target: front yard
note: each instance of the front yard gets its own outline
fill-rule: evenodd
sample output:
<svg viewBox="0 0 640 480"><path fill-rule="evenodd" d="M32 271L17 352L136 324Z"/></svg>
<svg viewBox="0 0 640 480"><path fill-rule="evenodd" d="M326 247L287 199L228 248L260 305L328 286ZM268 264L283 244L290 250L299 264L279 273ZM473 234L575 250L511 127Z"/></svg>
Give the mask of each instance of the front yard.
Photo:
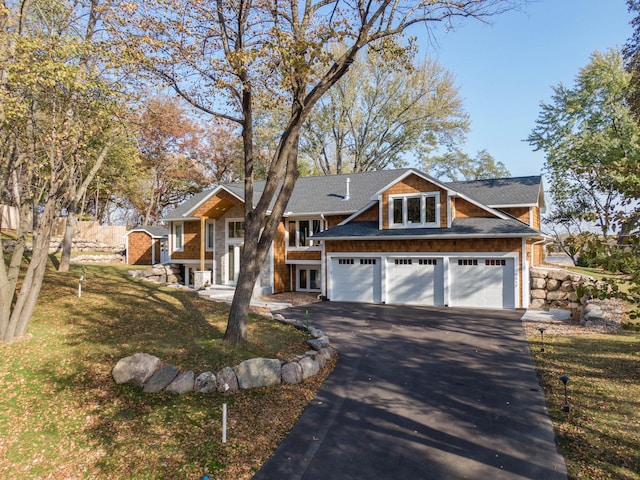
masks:
<svg viewBox="0 0 640 480"><path fill-rule="evenodd" d="M214 479L249 479L285 436L316 391L330 368L296 386L286 385L240 392L227 396L222 394L202 395L143 394L141 389L124 385L118 386L111 379L110 370L118 359L137 352L151 353L181 368L217 371L225 366L233 366L250 357L286 358L308 350L304 333L255 315L249 326L250 341L246 348L238 350L228 349L222 342L228 306L199 299L192 292L132 280L126 276L127 266L87 266L81 299L77 294L80 268L74 266L69 274L60 274L50 269L29 333L31 338L0 347L0 479L29 478L55 479L84 478L133 479L198 478L207 468ZM221 442L222 403L227 401L229 412L228 439L226 445Z"/></svg>
<svg viewBox="0 0 640 480"><path fill-rule="evenodd" d="M571 479L640 479L640 364L640 334L623 332L618 334L559 335L545 335L543 353L540 335L530 335L529 340L541 383L546 395L548 407L558 439L560 450L566 461ZM563 374L568 376L567 388L570 411L564 412L564 386L560 378Z"/></svg>
<svg viewBox="0 0 640 480"><path fill-rule="evenodd" d="M215 479L249 479L283 439L331 369L296 386L281 386L229 394L199 395L143 394L139 388L115 385L109 374L116 360L139 351L151 353L182 369L216 370L256 356L285 358L306 350L304 333L257 316L250 321L250 343L242 350L230 350L222 342L228 306L200 299L189 291L132 280L126 276L127 266L87 266L82 298L76 294L81 267L73 266L69 275L49 271L28 339L0 347L0 478L34 478L53 479L84 478L139 479L198 478L206 468ZM640 334L627 332L616 334L545 334L543 353L539 335L530 334L529 341L559 441L572 479L640 479ZM221 444L221 406L227 401L229 409L228 443ZM560 377L567 374L570 412L563 411L564 392Z"/></svg>

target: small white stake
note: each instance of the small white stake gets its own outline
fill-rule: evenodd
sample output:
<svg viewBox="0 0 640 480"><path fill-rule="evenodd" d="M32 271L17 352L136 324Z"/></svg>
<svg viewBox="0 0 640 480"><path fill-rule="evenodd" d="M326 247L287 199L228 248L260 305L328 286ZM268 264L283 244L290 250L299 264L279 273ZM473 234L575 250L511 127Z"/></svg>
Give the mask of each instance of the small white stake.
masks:
<svg viewBox="0 0 640 480"><path fill-rule="evenodd" d="M227 419L227 404L223 402L222 419L222 443L226 443L226 439Z"/></svg>
<svg viewBox="0 0 640 480"><path fill-rule="evenodd" d="M83 283L79 282L78 287L78 296L80 299L82 292L82 284Z"/></svg>

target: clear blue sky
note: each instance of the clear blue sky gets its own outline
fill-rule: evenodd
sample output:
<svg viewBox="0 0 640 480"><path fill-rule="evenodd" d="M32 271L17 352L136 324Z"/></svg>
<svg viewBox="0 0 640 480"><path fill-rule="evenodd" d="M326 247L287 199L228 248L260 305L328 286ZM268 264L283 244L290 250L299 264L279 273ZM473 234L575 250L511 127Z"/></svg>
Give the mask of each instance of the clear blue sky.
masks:
<svg viewBox="0 0 640 480"><path fill-rule="evenodd" d="M491 18L489 25L473 20L464 20L454 31L436 34L436 44L420 41L420 54L435 58L455 76L461 98L471 119L471 130L463 150L472 156L480 149L486 149L496 160L504 163L514 176L535 175L540 174L544 163L544 152L534 152L525 139L535 126L541 101L550 102L551 86L561 83L571 86L580 68L588 64L590 56L594 51L622 47L632 33L625 0L536 0L521 9ZM410 35L420 35L421 31L413 30Z"/></svg>

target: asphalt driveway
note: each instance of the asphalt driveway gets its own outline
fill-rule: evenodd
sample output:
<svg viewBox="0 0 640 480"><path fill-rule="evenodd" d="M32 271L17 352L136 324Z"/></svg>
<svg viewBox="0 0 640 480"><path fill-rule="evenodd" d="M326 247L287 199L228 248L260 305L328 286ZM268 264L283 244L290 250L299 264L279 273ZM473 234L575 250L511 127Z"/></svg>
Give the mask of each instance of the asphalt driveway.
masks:
<svg viewBox="0 0 640 480"><path fill-rule="evenodd" d="M339 351L339 363L284 442L253 479L394 479L537 479L567 479L565 462L557 452L551 424L520 322L523 311L504 311L350 304L333 302L323 302L284 311L286 317L303 319L309 309L310 324L324 330Z"/></svg>

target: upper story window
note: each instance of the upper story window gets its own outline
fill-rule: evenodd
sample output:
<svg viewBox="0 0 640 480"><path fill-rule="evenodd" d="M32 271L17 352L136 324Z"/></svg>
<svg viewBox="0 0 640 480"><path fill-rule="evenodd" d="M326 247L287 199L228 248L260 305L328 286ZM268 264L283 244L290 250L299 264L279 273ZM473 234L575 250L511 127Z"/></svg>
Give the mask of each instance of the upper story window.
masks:
<svg viewBox="0 0 640 480"><path fill-rule="evenodd" d="M288 227L288 245L290 248L315 246L312 239L313 235L322 231L322 223L320 219L313 219L309 220L289 220Z"/></svg>
<svg viewBox="0 0 640 480"><path fill-rule="evenodd" d="M429 192L420 194L396 196L390 196L389 200L390 206L389 212L391 228L439 227L440 207L440 192Z"/></svg>
<svg viewBox="0 0 640 480"><path fill-rule="evenodd" d="M184 247L184 225L181 221L177 223L173 223L173 243L174 251L183 251Z"/></svg>

